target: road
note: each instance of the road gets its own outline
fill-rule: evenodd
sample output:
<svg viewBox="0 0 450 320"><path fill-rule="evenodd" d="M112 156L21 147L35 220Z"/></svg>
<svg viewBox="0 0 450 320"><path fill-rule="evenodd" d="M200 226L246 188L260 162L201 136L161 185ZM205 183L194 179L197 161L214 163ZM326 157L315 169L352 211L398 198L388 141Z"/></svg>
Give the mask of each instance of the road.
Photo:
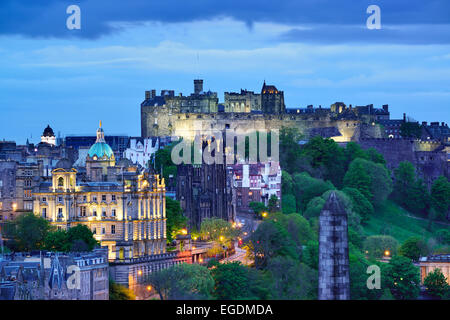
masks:
<svg viewBox="0 0 450 320"><path fill-rule="evenodd" d="M235 249L235 254L221 260L220 262L223 263L239 261L240 262L244 265L248 265L252 263L253 262L246 258L246 250L239 248L237 242L234 243Z"/></svg>

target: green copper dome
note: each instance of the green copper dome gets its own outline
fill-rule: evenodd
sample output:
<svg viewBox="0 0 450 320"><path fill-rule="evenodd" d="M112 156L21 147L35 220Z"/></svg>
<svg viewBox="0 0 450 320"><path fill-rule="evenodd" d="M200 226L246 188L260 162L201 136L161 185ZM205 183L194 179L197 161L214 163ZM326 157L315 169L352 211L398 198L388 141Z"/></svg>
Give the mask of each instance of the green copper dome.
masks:
<svg viewBox="0 0 450 320"><path fill-rule="evenodd" d="M111 148L107 143L103 142L97 142L93 145L92 145L88 152L89 157L92 158L95 156L100 159L104 157L105 155L109 160L113 155L113 151Z"/></svg>
<svg viewBox="0 0 450 320"><path fill-rule="evenodd" d="M111 148L106 142L104 136L104 132L102 128L102 124L100 120L100 124L98 129L97 130L97 135L96 144L92 145L88 152L88 157L92 158L97 157L97 159L103 159L105 155L106 156L108 160L112 158L113 158L114 154L112 149Z"/></svg>

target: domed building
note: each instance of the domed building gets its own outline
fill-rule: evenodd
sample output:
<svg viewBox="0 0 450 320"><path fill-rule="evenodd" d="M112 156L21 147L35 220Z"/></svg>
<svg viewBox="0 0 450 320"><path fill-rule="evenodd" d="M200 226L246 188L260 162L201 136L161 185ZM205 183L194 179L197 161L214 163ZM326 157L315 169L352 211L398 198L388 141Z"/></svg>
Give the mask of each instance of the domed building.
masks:
<svg viewBox="0 0 450 320"><path fill-rule="evenodd" d="M111 147L106 143L103 130L101 120L99 126L97 130L97 138L95 144L91 146L88 152L86 159L86 171L88 178L92 181L105 181L108 172L108 168L115 167L115 158L114 153Z"/></svg>
<svg viewBox="0 0 450 320"><path fill-rule="evenodd" d="M42 135L41 138L41 143L46 143L55 146L56 144L56 138L53 129L48 125L44 130Z"/></svg>

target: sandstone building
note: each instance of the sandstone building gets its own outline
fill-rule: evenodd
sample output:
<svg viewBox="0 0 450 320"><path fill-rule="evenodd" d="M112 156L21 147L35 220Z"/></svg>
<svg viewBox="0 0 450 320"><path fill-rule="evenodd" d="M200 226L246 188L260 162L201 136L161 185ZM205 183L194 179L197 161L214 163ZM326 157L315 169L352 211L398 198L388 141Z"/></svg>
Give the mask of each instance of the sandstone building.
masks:
<svg viewBox="0 0 450 320"><path fill-rule="evenodd" d="M97 140L88 153L86 161L86 172L87 180L83 181L78 179L76 169L69 167L62 167L52 170L52 182L42 182L35 190L33 194L34 206L34 213L47 219L55 226L61 229L67 229L78 224L83 224L88 226L102 246L108 246L109 259L123 259L155 254L165 253L166 247L165 185L164 180L145 171L139 172L136 167L130 167L116 166L114 155L110 147L104 140L104 133L101 125L97 132Z"/></svg>

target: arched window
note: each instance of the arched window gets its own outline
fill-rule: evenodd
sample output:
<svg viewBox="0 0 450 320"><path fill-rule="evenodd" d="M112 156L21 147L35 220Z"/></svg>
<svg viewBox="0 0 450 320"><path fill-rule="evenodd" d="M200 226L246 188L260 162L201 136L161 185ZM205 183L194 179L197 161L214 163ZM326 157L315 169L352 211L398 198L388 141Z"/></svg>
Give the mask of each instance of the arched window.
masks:
<svg viewBox="0 0 450 320"><path fill-rule="evenodd" d="M58 179L58 187L63 187L64 185L64 179L65 178L61 177L59 178Z"/></svg>

